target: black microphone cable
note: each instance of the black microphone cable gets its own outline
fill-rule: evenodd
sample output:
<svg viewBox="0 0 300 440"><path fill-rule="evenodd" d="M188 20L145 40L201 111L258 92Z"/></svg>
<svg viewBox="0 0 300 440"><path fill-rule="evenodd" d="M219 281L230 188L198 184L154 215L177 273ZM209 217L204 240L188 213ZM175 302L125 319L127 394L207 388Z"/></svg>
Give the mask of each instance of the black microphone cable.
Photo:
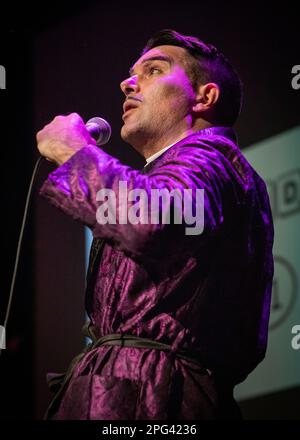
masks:
<svg viewBox="0 0 300 440"><path fill-rule="evenodd" d="M22 221L18 240L13 272L10 288L5 316L3 328L6 332L7 325L9 318L13 296L16 279L21 251L24 233L25 228L27 223L29 208L32 197L32 191L36 176L43 158L41 155L37 160L34 167L29 186L26 198L25 206ZM3 349L0 349L0 357L1 355Z"/></svg>

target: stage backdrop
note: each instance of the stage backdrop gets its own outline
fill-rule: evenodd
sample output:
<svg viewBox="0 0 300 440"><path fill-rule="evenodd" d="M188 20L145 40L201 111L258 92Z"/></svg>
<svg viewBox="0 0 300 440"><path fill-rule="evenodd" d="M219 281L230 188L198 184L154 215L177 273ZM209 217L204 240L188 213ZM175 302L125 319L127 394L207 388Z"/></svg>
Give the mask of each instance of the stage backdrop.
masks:
<svg viewBox="0 0 300 440"><path fill-rule="evenodd" d="M266 181L271 201L275 231L275 236L273 252L275 261L275 269L273 285L272 300L268 347L266 357L245 382L237 387L235 395L240 400L300 385L300 344L292 344L292 340L296 335L292 333L293 326L300 325L300 305L299 292L300 258L299 228L300 212L300 125L265 140L243 150L243 153L255 169Z"/></svg>

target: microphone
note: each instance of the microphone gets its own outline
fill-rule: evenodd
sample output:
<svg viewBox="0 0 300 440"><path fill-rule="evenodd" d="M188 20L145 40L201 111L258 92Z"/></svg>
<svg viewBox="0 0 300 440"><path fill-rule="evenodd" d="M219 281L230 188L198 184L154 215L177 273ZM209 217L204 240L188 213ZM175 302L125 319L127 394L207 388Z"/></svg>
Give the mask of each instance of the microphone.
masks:
<svg viewBox="0 0 300 440"><path fill-rule="evenodd" d="M107 143L109 140L111 136L111 127L109 123L104 119L99 117L94 117L90 119L89 119L85 125L89 133L93 139L95 139L97 146L103 145Z"/></svg>

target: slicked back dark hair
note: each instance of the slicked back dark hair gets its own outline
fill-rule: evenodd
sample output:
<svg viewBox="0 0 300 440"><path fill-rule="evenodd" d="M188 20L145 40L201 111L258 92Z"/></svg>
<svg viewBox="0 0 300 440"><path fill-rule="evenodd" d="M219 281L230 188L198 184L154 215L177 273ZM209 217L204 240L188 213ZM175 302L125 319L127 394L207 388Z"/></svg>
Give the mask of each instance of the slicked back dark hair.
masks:
<svg viewBox="0 0 300 440"><path fill-rule="evenodd" d="M187 50L191 57L187 57L187 73L195 90L198 85L213 82L219 86L220 92L220 96L214 107L214 121L215 125L232 126L241 112L243 90L242 83L236 71L227 59L217 48L210 44L207 44L195 37L182 35L174 30L168 29L164 29L154 34L148 41L142 52L142 55L151 49L161 45L167 45L178 46Z"/></svg>

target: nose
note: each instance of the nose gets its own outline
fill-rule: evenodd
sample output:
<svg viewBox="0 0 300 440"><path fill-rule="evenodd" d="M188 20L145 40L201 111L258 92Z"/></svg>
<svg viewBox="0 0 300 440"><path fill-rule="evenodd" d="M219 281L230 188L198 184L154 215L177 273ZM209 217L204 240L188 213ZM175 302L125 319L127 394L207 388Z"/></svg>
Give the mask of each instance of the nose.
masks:
<svg viewBox="0 0 300 440"><path fill-rule="evenodd" d="M137 80L137 74L126 79L120 83L120 87L123 93L127 96L133 93L136 93L138 87Z"/></svg>

